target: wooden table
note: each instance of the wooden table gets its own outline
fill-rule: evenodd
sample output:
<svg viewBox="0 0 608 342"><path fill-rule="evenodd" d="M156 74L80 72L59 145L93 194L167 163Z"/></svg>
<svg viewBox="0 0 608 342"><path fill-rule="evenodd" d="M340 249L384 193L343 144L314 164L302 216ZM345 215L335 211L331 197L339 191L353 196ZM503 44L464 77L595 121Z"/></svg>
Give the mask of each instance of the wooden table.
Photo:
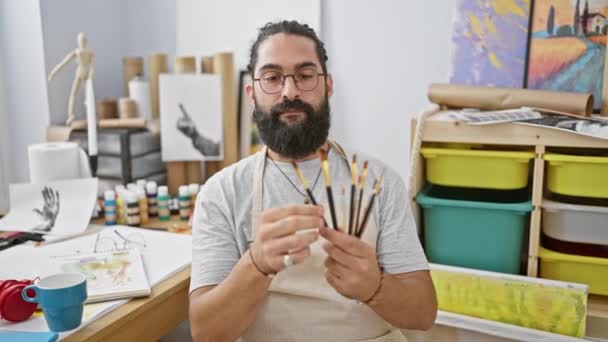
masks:
<svg viewBox="0 0 608 342"><path fill-rule="evenodd" d="M151 296L144 298L131 300L127 303L96 319L90 324L65 338L63 341L155 341L167 334L183 321L188 319L188 293L190 278L190 266L153 287Z"/></svg>
<svg viewBox="0 0 608 342"><path fill-rule="evenodd" d="M146 298L134 299L102 316L97 318L90 324L65 338L64 341L155 341L167 334L183 321L188 319L188 309L189 301L188 297L191 267L186 268L158 284L152 288L152 294ZM175 216L169 221L151 220L145 228L155 229L168 229L183 225L183 221L179 221ZM96 220L92 223L102 224L104 220Z"/></svg>

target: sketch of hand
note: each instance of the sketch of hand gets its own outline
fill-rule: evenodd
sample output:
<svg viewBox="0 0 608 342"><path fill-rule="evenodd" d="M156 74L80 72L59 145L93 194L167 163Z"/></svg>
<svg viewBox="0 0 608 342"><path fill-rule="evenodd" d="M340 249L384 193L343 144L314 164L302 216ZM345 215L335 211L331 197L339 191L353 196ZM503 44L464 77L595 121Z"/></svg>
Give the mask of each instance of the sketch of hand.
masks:
<svg viewBox="0 0 608 342"><path fill-rule="evenodd" d="M39 215L42 222L40 226L36 230L49 231L54 227L54 225L59 212L60 205L60 201L59 192L49 187L44 186L42 193L44 204L42 209L33 209L34 212Z"/></svg>
<svg viewBox="0 0 608 342"><path fill-rule="evenodd" d="M176 125L177 129L190 138L194 138L197 134L196 126L194 122L190 116L185 110L182 104L180 102L179 107L182 113L182 117L178 118Z"/></svg>

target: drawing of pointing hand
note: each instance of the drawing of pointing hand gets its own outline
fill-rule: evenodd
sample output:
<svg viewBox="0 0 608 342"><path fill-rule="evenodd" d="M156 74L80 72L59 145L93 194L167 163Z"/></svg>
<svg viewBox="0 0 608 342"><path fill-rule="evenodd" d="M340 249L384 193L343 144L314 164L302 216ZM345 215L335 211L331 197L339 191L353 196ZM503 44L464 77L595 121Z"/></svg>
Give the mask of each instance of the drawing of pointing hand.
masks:
<svg viewBox="0 0 608 342"><path fill-rule="evenodd" d="M180 102L179 107L182 113L182 117L179 118L176 125L177 129L190 138L195 137L198 133L194 122L190 116L186 111L183 105Z"/></svg>

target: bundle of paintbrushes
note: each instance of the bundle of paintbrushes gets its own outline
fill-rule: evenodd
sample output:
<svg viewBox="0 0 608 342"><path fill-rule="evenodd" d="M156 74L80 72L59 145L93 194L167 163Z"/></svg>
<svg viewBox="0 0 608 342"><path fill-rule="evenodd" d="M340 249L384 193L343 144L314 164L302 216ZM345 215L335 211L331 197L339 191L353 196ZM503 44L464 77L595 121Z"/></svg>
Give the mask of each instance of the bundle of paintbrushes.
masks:
<svg viewBox="0 0 608 342"><path fill-rule="evenodd" d="M342 220L343 228L348 234L361 238L364 232L371 214L372 208L375 200L380 190L380 186L382 177L376 179L372 192L367 205L363 211L363 215L361 218L365 185L368 171L368 161L364 162L362 173L358 176L357 159L354 154L351 165L351 181L350 202L348 206L346 205L346 192L343 186L341 189L340 194L342 210ZM332 187L328 157L327 152L322 150L320 153L322 170L325 184L333 228L338 229L338 221ZM317 205L317 202L309 186L308 182L301 171L296 162L291 162L309 199L312 204ZM348 207L348 219L345 211Z"/></svg>

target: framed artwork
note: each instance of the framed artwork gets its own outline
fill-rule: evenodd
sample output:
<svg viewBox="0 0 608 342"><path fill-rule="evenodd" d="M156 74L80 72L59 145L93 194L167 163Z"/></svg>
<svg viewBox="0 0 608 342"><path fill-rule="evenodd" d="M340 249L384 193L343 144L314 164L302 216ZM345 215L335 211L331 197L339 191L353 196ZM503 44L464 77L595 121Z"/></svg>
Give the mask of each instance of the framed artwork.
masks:
<svg viewBox="0 0 608 342"><path fill-rule="evenodd" d="M215 161L223 159L223 119L221 103L221 85L219 76L212 74L161 74L159 82L159 95L162 157L163 161Z"/></svg>
<svg viewBox="0 0 608 342"><path fill-rule="evenodd" d="M535 0L534 5L527 80L527 88L575 92L593 93L595 101L594 106L597 111L601 107L606 47L606 39L608 28L606 22L608 14L608 0Z"/></svg>
<svg viewBox="0 0 608 342"><path fill-rule="evenodd" d="M257 127L253 119L252 111L252 107L246 93L245 88L247 85L252 83L252 78L250 73L246 70L241 70L239 74L238 110L239 128L240 132L239 137L241 159L255 153L261 149L263 145L258 133Z"/></svg>
<svg viewBox="0 0 608 342"><path fill-rule="evenodd" d="M468 0L458 0L454 17L451 44L451 69L449 77L450 83L468 85L521 88L525 86L526 67L531 1L527 0L476 1Z"/></svg>

